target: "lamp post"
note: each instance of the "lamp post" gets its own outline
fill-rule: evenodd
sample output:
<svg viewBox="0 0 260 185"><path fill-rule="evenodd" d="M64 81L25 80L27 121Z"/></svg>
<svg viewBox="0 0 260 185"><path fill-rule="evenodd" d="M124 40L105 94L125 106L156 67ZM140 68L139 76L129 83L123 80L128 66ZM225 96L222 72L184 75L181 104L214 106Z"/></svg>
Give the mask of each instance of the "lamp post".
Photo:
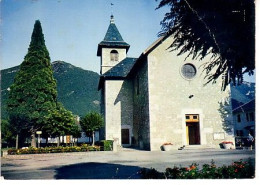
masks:
<svg viewBox="0 0 260 185"><path fill-rule="evenodd" d="M42 133L42 131L37 131L36 133L38 136L38 148L40 148L40 136Z"/></svg>

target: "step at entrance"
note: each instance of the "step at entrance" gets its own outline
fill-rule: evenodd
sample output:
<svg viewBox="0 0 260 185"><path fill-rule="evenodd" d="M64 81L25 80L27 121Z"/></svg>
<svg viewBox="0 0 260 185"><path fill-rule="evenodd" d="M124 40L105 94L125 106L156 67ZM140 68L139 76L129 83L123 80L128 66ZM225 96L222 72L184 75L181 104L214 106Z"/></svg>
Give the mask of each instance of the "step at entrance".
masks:
<svg viewBox="0 0 260 185"><path fill-rule="evenodd" d="M185 145L187 146L183 145L185 146L179 148L179 150L192 150L207 149L215 149L215 147L208 145Z"/></svg>

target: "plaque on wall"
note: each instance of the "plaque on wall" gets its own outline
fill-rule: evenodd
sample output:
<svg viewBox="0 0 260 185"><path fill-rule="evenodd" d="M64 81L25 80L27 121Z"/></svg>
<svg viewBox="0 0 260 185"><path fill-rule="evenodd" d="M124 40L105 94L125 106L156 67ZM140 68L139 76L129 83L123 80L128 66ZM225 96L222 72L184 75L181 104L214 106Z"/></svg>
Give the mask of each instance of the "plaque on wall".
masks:
<svg viewBox="0 0 260 185"><path fill-rule="evenodd" d="M213 139L216 140L221 140L225 138L225 136L224 132L215 132L213 136Z"/></svg>

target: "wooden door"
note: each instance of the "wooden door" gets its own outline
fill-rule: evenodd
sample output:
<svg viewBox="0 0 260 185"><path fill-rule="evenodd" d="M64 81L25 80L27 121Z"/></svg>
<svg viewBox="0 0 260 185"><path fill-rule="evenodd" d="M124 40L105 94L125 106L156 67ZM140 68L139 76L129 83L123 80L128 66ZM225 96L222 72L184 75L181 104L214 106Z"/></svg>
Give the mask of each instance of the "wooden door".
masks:
<svg viewBox="0 0 260 185"><path fill-rule="evenodd" d="M129 129L123 129L122 128L121 133L122 144L130 144L129 133Z"/></svg>
<svg viewBox="0 0 260 185"><path fill-rule="evenodd" d="M200 133L199 124L198 122L196 123L187 123L186 126L186 130L187 144L191 145L195 145L200 144Z"/></svg>
<svg viewBox="0 0 260 185"><path fill-rule="evenodd" d="M196 139L196 126L195 125L191 125L190 127L189 125L189 144L192 145L197 144Z"/></svg>
<svg viewBox="0 0 260 185"><path fill-rule="evenodd" d="M199 115L197 114L187 114L185 115L186 123L186 136L187 144L190 145L195 145L200 144L200 130Z"/></svg>

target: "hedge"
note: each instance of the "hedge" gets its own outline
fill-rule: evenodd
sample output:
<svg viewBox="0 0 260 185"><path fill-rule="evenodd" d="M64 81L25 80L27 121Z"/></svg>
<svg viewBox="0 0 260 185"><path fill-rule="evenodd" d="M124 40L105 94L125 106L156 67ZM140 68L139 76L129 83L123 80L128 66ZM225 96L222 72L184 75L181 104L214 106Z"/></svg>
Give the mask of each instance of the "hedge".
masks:
<svg viewBox="0 0 260 185"><path fill-rule="evenodd" d="M102 140L100 141L101 151L112 151L113 149L113 140Z"/></svg>
<svg viewBox="0 0 260 185"><path fill-rule="evenodd" d="M8 152L9 155L29 154L35 154L52 153L58 153L75 152L79 152L96 151L100 151L100 147L98 146L91 146L84 144L81 146L63 147L62 146L58 147L52 147L36 148L32 147L21 149L9 149Z"/></svg>

